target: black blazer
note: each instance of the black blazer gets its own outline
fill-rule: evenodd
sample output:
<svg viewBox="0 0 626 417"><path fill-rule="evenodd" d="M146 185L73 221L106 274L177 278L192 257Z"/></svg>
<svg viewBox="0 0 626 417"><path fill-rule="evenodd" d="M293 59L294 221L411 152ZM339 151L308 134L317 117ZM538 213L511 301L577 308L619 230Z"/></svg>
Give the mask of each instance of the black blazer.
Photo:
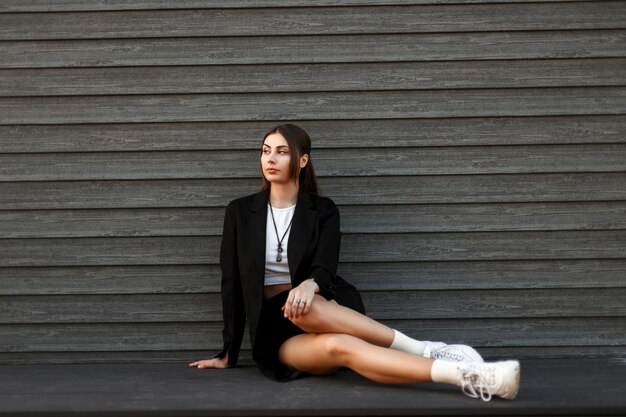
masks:
<svg viewBox="0 0 626 417"><path fill-rule="evenodd" d="M224 324L223 335L224 342L223 351L216 357L223 357L228 351L228 364L234 366L237 361L245 327L246 317L249 325L251 346L254 345L263 299L268 192L268 190L232 201L226 209L220 256L220 262L222 273L222 282L221 286ZM293 221L288 242L288 262L293 287L297 286L306 279L313 278L320 288L320 295L332 300L338 287L349 285L336 275L341 237L339 211L331 199L300 192L293 217Z"/></svg>

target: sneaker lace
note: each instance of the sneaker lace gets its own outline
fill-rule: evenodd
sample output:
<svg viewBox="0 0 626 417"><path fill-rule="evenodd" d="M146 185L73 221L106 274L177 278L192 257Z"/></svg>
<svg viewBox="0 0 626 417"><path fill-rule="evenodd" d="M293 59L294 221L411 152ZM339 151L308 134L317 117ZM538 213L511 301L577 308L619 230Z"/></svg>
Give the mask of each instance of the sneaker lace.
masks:
<svg viewBox="0 0 626 417"><path fill-rule="evenodd" d="M466 395L473 398L480 398L486 402L490 401L492 397L491 385L487 377L483 373L476 369L471 369L467 370L460 370L460 376L462 392Z"/></svg>

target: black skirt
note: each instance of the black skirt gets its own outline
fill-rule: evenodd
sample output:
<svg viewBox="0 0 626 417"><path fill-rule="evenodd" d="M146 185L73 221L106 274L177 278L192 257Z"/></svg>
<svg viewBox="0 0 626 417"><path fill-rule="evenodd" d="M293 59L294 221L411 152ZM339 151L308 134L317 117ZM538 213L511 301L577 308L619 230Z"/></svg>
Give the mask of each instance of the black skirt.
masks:
<svg viewBox="0 0 626 417"><path fill-rule="evenodd" d="M280 362L278 355L279 349L284 342L297 335L307 333L285 318L281 309L285 304L290 291L284 291L271 298L264 300L260 317L259 325L256 334L256 338L252 353L259 370L267 377L274 380L284 382L307 376L306 373L295 370ZM337 289L334 299L339 304L365 314L363 303L359 293L352 285L346 283Z"/></svg>

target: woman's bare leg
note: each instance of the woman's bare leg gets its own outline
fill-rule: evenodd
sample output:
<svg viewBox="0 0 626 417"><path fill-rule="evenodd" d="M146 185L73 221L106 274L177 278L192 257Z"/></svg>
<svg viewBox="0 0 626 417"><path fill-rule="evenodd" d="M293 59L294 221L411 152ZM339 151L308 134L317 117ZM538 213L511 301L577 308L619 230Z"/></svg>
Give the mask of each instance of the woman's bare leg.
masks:
<svg viewBox="0 0 626 417"><path fill-rule="evenodd" d="M392 344L394 337L394 333L393 329L362 314L349 308L340 305L333 301L329 301L317 294L309 312L297 318L292 319L293 323L308 333L339 333L351 335L363 340L371 344L387 348Z"/></svg>
<svg viewBox="0 0 626 417"><path fill-rule="evenodd" d="M308 333L338 333L351 335L377 346L388 348L426 357L445 359L450 361L477 362L483 362L482 358L478 352L469 346L463 345L448 345L440 342L420 341L409 337L385 325L349 308L340 305L333 301L328 301L317 294L307 313L290 319L293 323Z"/></svg>
<svg viewBox="0 0 626 417"><path fill-rule="evenodd" d="M433 360L403 352L382 347L371 344L357 337L346 334L326 333L324 334L304 334L293 337L286 341L280 348L279 355L281 362L296 369L318 375L334 373L341 367L348 367L367 378L378 382L399 384L431 381L431 371Z"/></svg>
<svg viewBox="0 0 626 417"><path fill-rule="evenodd" d="M520 363L515 360L489 363L475 362L452 362L428 359L421 356L374 345L351 335L343 334L327 333L325 334L304 334L293 337L284 342L279 351L279 357L282 362L296 369L318 375L333 373L343 366L350 368L368 379L382 383L396 384L426 382L432 381L456 385L462 388L463 392L472 397L488 401L494 396L512 400L517 396L519 390L520 372Z"/></svg>

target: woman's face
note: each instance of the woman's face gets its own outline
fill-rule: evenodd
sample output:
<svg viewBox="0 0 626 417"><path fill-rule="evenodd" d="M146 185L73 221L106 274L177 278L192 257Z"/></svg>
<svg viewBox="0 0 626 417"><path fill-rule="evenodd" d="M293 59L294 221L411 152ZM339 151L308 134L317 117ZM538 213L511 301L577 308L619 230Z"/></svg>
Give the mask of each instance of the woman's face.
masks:
<svg viewBox="0 0 626 417"><path fill-rule="evenodd" d="M291 154L287 141L280 133L274 133L267 136L263 143L261 151L261 163L263 174L266 180L273 183L285 183L290 181L289 168L290 168Z"/></svg>

